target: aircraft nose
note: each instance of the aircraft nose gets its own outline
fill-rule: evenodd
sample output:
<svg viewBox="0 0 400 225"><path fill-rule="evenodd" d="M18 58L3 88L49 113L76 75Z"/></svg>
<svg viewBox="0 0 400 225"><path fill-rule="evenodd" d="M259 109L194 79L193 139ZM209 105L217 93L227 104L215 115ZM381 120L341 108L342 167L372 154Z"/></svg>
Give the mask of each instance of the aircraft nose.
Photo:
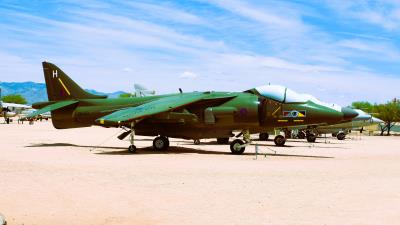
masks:
<svg viewBox="0 0 400 225"><path fill-rule="evenodd" d="M341 110L341 111L343 114L343 119L346 120L350 120L358 116L359 115L358 112L353 109L349 107L343 107Z"/></svg>

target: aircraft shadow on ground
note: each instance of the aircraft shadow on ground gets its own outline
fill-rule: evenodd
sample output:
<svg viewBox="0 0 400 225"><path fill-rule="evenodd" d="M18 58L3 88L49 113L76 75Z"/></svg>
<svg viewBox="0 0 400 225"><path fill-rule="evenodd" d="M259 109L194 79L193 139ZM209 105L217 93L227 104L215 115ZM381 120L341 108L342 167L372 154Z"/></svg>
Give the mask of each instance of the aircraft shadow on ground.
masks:
<svg viewBox="0 0 400 225"><path fill-rule="evenodd" d="M288 139L287 138L286 143L288 142L305 143L310 143L308 142L304 139ZM343 142L330 142L333 140L338 140L336 139L327 139L327 143L326 144L331 144L335 145L339 144L340 145L345 143ZM318 143L325 144L325 141L323 138L317 138L315 142L313 143ZM272 139L271 141L273 141Z"/></svg>
<svg viewBox="0 0 400 225"><path fill-rule="evenodd" d="M310 145L302 146L297 146L289 145L285 144L285 145L281 147L277 146L272 142L271 144L258 143L254 144L254 143L250 146L255 146L255 145L267 147L271 147L284 150L286 148L297 148L302 147L321 148L342 149L349 149L347 148L343 147L327 146L323 146L326 144L323 142L316 142L311 144L316 146L308 146ZM202 142L199 146L205 145L203 146L211 145L215 145L224 146L225 145L224 144L219 144L215 141L212 141L208 142ZM184 144L190 145L190 143L183 141L176 141L180 143L186 143ZM303 142L305 144L309 144L311 143ZM228 143L227 145L226 143L225 146L229 147ZM330 143L325 143L328 144L332 144Z"/></svg>
<svg viewBox="0 0 400 225"><path fill-rule="evenodd" d="M199 149L177 146L172 146L166 151L155 151L152 147L138 148L135 154L130 153L127 149L123 147L101 146L79 145L67 143L42 143L38 144L34 144L26 146L24 146L29 148L42 147L69 147L84 148L88 148L92 151L96 151L95 154L102 155L129 155L133 156L137 155L160 154L185 154L189 153L196 154L225 155L233 155L229 152L224 152L208 150ZM271 153L260 153L259 156L266 155L268 156L283 157L313 158L331 159L335 157L312 155L305 155L289 154L275 153L277 154ZM255 152L246 152L241 155L255 155ZM103 149L112 149L118 151L100 151Z"/></svg>

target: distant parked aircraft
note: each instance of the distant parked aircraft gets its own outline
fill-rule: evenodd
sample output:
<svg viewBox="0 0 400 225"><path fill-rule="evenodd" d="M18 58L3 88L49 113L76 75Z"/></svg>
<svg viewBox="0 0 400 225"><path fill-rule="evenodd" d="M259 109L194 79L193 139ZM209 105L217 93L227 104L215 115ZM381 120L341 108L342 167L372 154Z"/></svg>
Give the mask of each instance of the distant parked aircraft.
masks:
<svg viewBox="0 0 400 225"><path fill-rule="evenodd" d="M145 87L139 84L134 84L135 93L135 97L141 97L154 95L157 93L153 90L149 90Z"/></svg>
<svg viewBox="0 0 400 225"><path fill-rule="evenodd" d="M10 123L10 118L12 118L20 114L23 110L30 109L31 107L32 106L21 104L11 103L7 103L0 101L0 107L1 111L0 116L5 118L5 122L8 123Z"/></svg>

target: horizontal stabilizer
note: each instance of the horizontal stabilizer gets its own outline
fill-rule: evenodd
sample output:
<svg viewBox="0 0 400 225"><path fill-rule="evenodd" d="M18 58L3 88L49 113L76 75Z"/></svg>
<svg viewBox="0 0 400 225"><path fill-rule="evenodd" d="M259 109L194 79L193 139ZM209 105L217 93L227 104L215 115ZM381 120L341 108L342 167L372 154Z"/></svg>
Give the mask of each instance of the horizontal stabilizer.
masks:
<svg viewBox="0 0 400 225"><path fill-rule="evenodd" d="M79 102L80 101L72 100L68 100L66 101L62 101L46 106L41 109L34 112L28 115L26 118L31 118L47 112L49 112L58 109L75 104Z"/></svg>

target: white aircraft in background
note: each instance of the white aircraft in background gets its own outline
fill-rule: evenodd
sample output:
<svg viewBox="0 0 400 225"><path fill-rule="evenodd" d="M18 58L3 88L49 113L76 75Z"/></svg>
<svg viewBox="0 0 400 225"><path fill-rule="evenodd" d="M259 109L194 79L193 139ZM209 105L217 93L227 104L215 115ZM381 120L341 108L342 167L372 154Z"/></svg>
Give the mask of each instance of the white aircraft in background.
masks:
<svg viewBox="0 0 400 225"><path fill-rule="evenodd" d="M149 90L145 87L139 84L134 84L134 88L135 92L134 91L134 96L138 97L142 97L147 96L154 95L157 93L153 90Z"/></svg>
<svg viewBox="0 0 400 225"><path fill-rule="evenodd" d="M5 118L5 122L8 123L10 123L10 118L12 118L22 113L22 111L26 110L27 109L31 109L32 107L28 105L12 103L7 103L0 101L0 107L1 111L0 116Z"/></svg>

